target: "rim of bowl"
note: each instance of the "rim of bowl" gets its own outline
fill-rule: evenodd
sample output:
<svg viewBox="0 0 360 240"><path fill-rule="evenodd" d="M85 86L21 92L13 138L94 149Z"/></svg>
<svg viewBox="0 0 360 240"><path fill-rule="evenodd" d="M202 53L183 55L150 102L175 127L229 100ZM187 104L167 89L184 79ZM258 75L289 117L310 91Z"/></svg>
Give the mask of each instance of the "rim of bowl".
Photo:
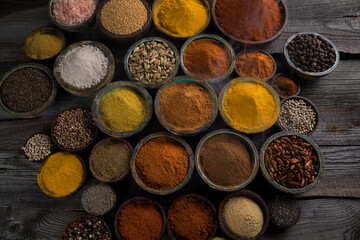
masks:
<svg viewBox="0 0 360 240"><path fill-rule="evenodd" d="M29 59L37 61L44 61L48 60L53 59L66 47L66 40L65 36L62 31L56 28L50 27L40 27L30 32L26 37L24 41L22 49L24 53ZM62 44L60 51L55 54L52 56L45 58L40 59L34 58L33 58L29 55L25 49L26 44L29 38L30 37L36 34L38 32L45 32L51 34L51 35L55 35L61 38Z"/></svg>
<svg viewBox="0 0 360 240"><path fill-rule="evenodd" d="M290 68L291 69L296 72L309 77L321 77L326 75L330 73L335 69L339 62L340 58L339 52L335 45L327 38L324 36L318 33L314 32L299 32L289 37L285 43L283 49L284 54L286 61L286 62ZM335 61L333 65L328 69L326 71L320 72L312 72L303 70L295 65L290 59L288 52L287 47L292 40L297 36L303 34L313 34L320 37L325 41L326 41L334 48L335 52Z"/></svg>
<svg viewBox="0 0 360 240"><path fill-rule="evenodd" d="M177 36L172 34L168 32L156 23L155 18L155 10L158 6L162 0L156 0L153 2L152 9L152 19L154 23L156 29L167 36L177 39L182 40L184 40L190 37L203 33L207 28L210 22L211 18L211 10L209 2L206 0L200 0L207 10L207 20L204 26L198 31L191 35L185 36Z"/></svg>
<svg viewBox="0 0 360 240"><path fill-rule="evenodd" d="M214 0L212 4L212 12L211 10L212 17L216 26L224 35L237 42L243 45L266 45L275 40L282 34L287 24L288 20L288 10L284 0L279 0L278 2L281 11L283 15L282 24L281 28L271 37L265 40L261 41L244 40L242 39L237 38L224 30L220 25L216 17L215 11L216 7L217 0Z"/></svg>
<svg viewBox="0 0 360 240"><path fill-rule="evenodd" d="M223 76L213 79L208 80L202 79L203 81L211 83L216 83L221 81L225 79L229 76L230 76L233 71L235 67L235 53L231 45L224 39L217 35L211 34L199 34L188 39L182 46L180 52L180 64L182 69L186 75L195 77L200 78L200 77L190 73L186 68L183 60L184 56L184 53L188 45L192 42L202 38L206 38L213 39L220 42L221 43L226 47L231 58L231 61L230 66L228 70Z"/></svg>
<svg viewBox="0 0 360 240"><path fill-rule="evenodd" d="M257 149L253 142L246 136L233 130L227 129L220 129L209 133L202 138L199 142L196 148L195 157L195 164L197 171L204 182L214 189L221 191L225 191L229 192L232 191L236 191L245 188L248 184L252 182L256 175L258 171L259 165L259 158ZM222 186L212 182L206 175L202 170L199 162L199 158L200 152L204 143L208 140L217 135L221 135L222 134L229 134L234 135L240 138L247 147L250 154L251 153L254 164L252 172L249 178L244 182L238 185L229 187Z"/></svg>
<svg viewBox="0 0 360 240"><path fill-rule="evenodd" d="M315 123L315 125L312 131L306 134L303 134L309 136L313 133L314 133L318 126L319 122L319 113L315 105L308 99L304 97L300 96L291 96L293 97L288 97L283 99L280 103L280 111L282 106L286 101L293 99L298 100L303 100L306 104L306 105L311 107L315 112L316 116ZM285 128L282 124L280 120L280 115L279 113L279 117L277 121L278 126L284 131L292 131L285 129Z"/></svg>
<svg viewBox="0 0 360 240"><path fill-rule="evenodd" d="M97 147L101 144L106 141L112 140L122 142L128 147L132 156L133 150L133 149L130 143L124 139L112 137L107 137L98 142L93 148L90 154L89 161L89 168L94 177L100 181L106 183L114 183L119 182L126 178L129 175L130 171L130 165L129 168L125 174L114 179L106 179L101 177L96 173L91 164L93 155ZM129 163L130 163L131 158L130 156Z"/></svg>
<svg viewBox="0 0 360 240"><path fill-rule="evenodd" d="M170 228L169 214L174 205L179 201L185 198L193 198L204 202L209 206L213 213L213 218L215 227L214 229L209 235L206 239L210 239L215 235L217 228L218 223L217 216L216 208L214 206L211 202L211 201L201 195L190 193L191 194L186 194L178 198L173 202L168 210L167 215L167 223L168 221L167 227L167 231L171 238L171 239L176 240L178 240L177 239L172 232Z"/></svg>
<svg viewBox="0 0 360 240"><path fill-rule="evenodd" d="M182 136L192 136L204 131L211 126L211 124L215 121L218 111L218 102L216 94L214 90L211 85L206 82L202 80L199 80L193 77L185 76L179 76L175 78L169 83L168 83L159 89L156 95L154 104L155 112L157 118L162 126L168 131L174 134ZM212 115L206 123L200 127L192 130L176 130L176 128L172 126L167 122L165 120L162 116L160 106L160 102L161 96L166 89L175 83L183 83L188 82L195 83L205 88L208 92L212 98L213 104Z"/></svg>
<svg viewBox="0 0 360 240"><path fill-rule="evenodd" d="M125 72L128 78L132 81L137 82L144 86L146 88L158 88L170 81L171 81L171 79L175 77L178 71L180 62L179 57L179 52L175 45L169 41L165 39L158 37L147 37L149 38L144 38L138 41L131 46L128 50L124 58L124 64ZM130 55L131 55L135 48L139 46L141 44L146 42L150 42L152 41L160 42L162 43L166 43L171 49L174 53L175 59L175 65L172 71L168 76L168 77L161 82L159 83L152 84L148 84L135 80L135 79L131 73L128 64Z"/></svg>
<svg viewBox="0 0 360 240"><path fill-rule="evenodd" d="M101 19L101 12L103 8L107 3L111 1L112 0L105 0L101 2L100 3L96 11L96 22L99 29L101 33L109 39L120 43L125 43L129 41L130 39L132 40L137 39L143 36L147 33L150 28L152 20L152 11L150 7L148 2L144 0L140 0L143 4L145 8L147 11L147 18L144 24L141 28L134 32L129 34L123 35L114 33L105 28L102 23L100 17Z"/></svg>
<svg viewBox="0 0 360 240"><path fill-rule="evenodd" d="M165 195L176 192L187 184L191 178L194 168L194 155L190 146L187 142L178 136L172 134L167 132L158 132L146 136L137 144L133 152L132 157L130 163L131 172L134 179L140 188L150 193L160 195ZM151 140L160 137L170 138L181 144L186 150L188 154L189 162L189 166L187 174L180 184L170 189L160 190L151 188L146 185L137 174L136 165L136 157L139 151L147 142Z"/></svg>
<svg viewBox="0 0 360 240"><path fill-rule="evenodd" d="M112 236L111 231L107 223L102 219L98 217L91 215L87 214L83 216L81 216L79 217L74 219L66 225L66 226L63 232L63 236L66 232L66 230L70 224L71 224L77 220L83 218L91 219L92 218L98 221L101 221L104 225L107 230L108 231L110 240L112 239Z"/></svg>
<svg viewBox="0 0 360 240"><path fill-rule="evenodd" d="M247 49L242 51L241 51L237 54L236 54L235 58L235 62L234 67L236 74L240 77L245 77L247 76L242 76L238 71L236 67L236 62L239 56L245 53L252 52L260 52L266 55L272 59L274 65L274 69L272 74L269 78L262 80L264 79L258 79L265 82L270 80L275 76L277 69L277 65L275 60L271 54L263 50L259 49Z"/></svg>
<svg viewBox="0 0 360 240"><path fill-rule="evenodd" d="M257 133L262 132L268 129L273 126L276 122L278 118L280 110L280 100L278 95L276 91L267 83L261 80L251 77L239 77L232 80L225 85L221 91L219 95L219 108L220 114L225 123L231 128L240 132L247 133ZM238 129L234 128L234 127L231 123L231 121L226 114L223 105L224 98L229 89L234 85L242 82L246 82L255 83L261 85L267 89L273 97L275 104L275 111L273 115L274 120L272 124L267 126L267 125L262 126L257 128L248 128L242 127Z"/></svg>
<svg viewBox="0 0 360 240"><path fill-rule="evenodd" d="M34 163L43 163L46 158L54 153L55 149L55 145L52 140L50 135L45 131L39 131L29 136L26 140L22 146L23 147L25 147L28 141L33 137L38 134L40 134L48 136L50 138L50 142L52 145L50 149L50 154L44 158L38 161L30 161L28 157L25 153L23 149L21 149L23 154L28 161Z"/></svg>
<svg viewBox="0 0 360 240"><path fill-rule="evenodd" d="M319 183L323 173L324 165L322 154L317 144L309 137L305 135L296 132L286 131L281 131L269 137L265 142L261 148L260 153L260 166L262 174L269 184L276 189L286 193L295 194L303 193L308 191L312 189ZM301 188L288 188L281 185L271 178L271 177L266 169L264 159L266 150L271 142L274 140L285 136L296 136L302 139L306 142L310 144L313 148L319 162L319 170L314 182L307 185Z"/></svg>
<svg viewBox="0 0 360 240"><path fill-rule="evenodd" d="M251 191L247 190L239 190L241 191L234 192L226 196L221 202L219 206L218 217L220 226L224 233L229 237L234 240L251 240L259 238L260 236L264 234L268 226L269 222L269 212L266 204L264 200L257 194ZM243 238L239 236L238 236L229 229L228 228L223 217L223 213L225 204L232 198L236 198L234 197L245 197L252 200L253 201L260 207L263 213L264 220L263 224L262 229L255 237L249 238Z"/></svg>
<svg viewBox="0 0 360 240"><path fill-rule="evenodd" d="M48 100L41 106L31 111L27 112L15 112L7 108L3 102L1 96L0 97L0 107L7 113L13 116L13 117L24 118L33 118L38 116L50 109L55 100L57 93L57 84L51 71L51 70L43 65L36 63L28 63L24 64L21 64L16 66L12 68L3 75L0 80L0 88L5 80L13 73L21 69L30 67L31 68L36 68L40 70L46 74L49 78L49 80L52 84L52 88L51 93Z"/></svg>
<svg viewBox="0 0 360 240"><path fill-rule="evenodd" d="M83 186L85 182L87 173L86 166L83 159L77 154L72 152L58 151L48 156L44 161L40 167L38 171L37 176L39 175L42 169L45 165L49 158L50 157L55 154L60 153L67 153L72 155L78 158L83 168L82 180L79 186L72 192L64 196L57 197L47 193L41 188L40 188L39 183L38 185L41 190L43 193L51 197L59 199L66 198L71 196L78 192ZM38 179L37 182L38 183Z"/></svg>
<svg viewBox="0 0 360 240"><path fill-rule="evenodd" d="M81 41L70 45L60 52L58 56L55 61L53 70L55 78L59 85L63 88L68 92L75 95L84 97L93 95L106 85L112 81L115 71L115 60L111 52L108 47L103 44L99 42L85 40L87 41ZM57 70L60 63L67 54L74 49L78 47L84 46L89 45L97 48L101 50L104 54L104 55L108 60L108 68L105 76L95 85L88 88L80 89L73 86L68 83L61 78L60 74Z"/></svg>
<svg viewBox="0 0 360 240"><path fill-rule="evenodd" d="M284 99L286 98L298 96L301 90L301 87L298 80L297 80L285 73L278 73L274 75L271 79L267 80L267 83L273 87L273 88L277 93L280 98L280 99ZM294 82L297 86L298 90L297 91L294 95L290 96L284 96L282 95L278 92L276 90L273 86L273 81L279 76L284 76L288 78Z"/></svg>
<svg viewBox="0 0 360 240"><path fill-rule="evenodd" d="M98 128L95 123L95 133L93 137L90 142L86 145L80 148L74 149L66 148L61 145L57 140L55 137L54 132L54 128L56 124L58 117L59 117L65 112L71 110L79 109L87 111L90 115L91 118L91 111L88 109L84 107L78 107L74 106L76 107L71 107L66 109L61 112L52 120L50 130L50 135L53 142L58 148L64 151L71 152L77 152L85 149L91 145L94 141L95 140L98 133Z"/></svg>
<svg viewBox="0 0 360 240"><path fill-rule="evenodd" d="M114 226L115 232L118 238L118 239L123 240L123 239L118 229L119 222L118 218L120 214L122 209L126 206L132 203L139 201L147 201L152 203L156 206L158 210L161 215L163 223L160 235L154 240L160 240L163 235L164 234L167 223L167 220L164 209L163 208L158 202L150 198L144 197L134 197L132 198L131 198L126 201L120 206L115 215Z"/></svg>
<svg viewBox="0 0 360 240"><path fill-rule="evenodd" d="M95 8L93 12L88 19L87 19L83 22L79 23L75 25L66 25L61 23L57 21L53 15L52 11L52 7L53 3L55 0L50 0L48 3L48 14L51 22L61 29L71 32L79 32L86 28L91 22L93 19L97 10L99 4L99 0L94 0L95 4Z"/></svg>
<svg viewBox="0 0 360 240"><path fill-rule="evenodd" d="M117 81L107 85L97 93L93 101L91 109L93 119L98 128L103 132L108 135L117 138L124 138L129 137L138 133L142 131L147 125L152 118L153 110L153 101L151 96L147 90L139 84L134 82L126 81ZM107 94L113 90L117 88L123 88L121 87L130 88L143 97L147 104L147 112L144 121L140 124L134 129L129 131L119 132L111 130L104 126L99 116L98 112L99 106L103 97Z"/></svg>
<svg viewBox="0 0 360 240"><path fill-rule="evenodd" d="M93 184L89 186L82 192L81 199L81 204L85 212L86 212L91 215L96 216L102 216L108 213L114 209L116 205L117 199L116 192L112 186L101 182L97 184ZM93 187L97 187L99 186L108 188L108 189L114 194L115 198L114 204L112 206L109 210L104 213L99 215L91 212L87 209L84 207L83 200L84 193L89 189Z"/></svg>

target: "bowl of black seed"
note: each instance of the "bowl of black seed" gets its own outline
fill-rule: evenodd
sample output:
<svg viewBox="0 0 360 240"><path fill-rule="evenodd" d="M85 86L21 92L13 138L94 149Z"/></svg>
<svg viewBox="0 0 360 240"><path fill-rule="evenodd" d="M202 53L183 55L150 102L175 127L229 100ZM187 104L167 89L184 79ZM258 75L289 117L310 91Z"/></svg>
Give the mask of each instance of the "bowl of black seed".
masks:
<svg viewBox="0 0 360 240"><path fill-rule="evenodd" d="M277 122L280 128L284 131L292 131L300 133L306 135L311 135L316 129L318 125L319 121L319 114L317 109L313 103L309 99L299 96L296 96L283 99L280 104L280 113Z"/></svg>
<svg viewBox="0 0 360 240"><path fill-rule="evenodd" d="M339 53L337 49L333 43L328 39L320 34L312 32L302 32L294 35L289 38L286 42L283 49L286 62L291 71L295 73L298 76L305 79L317 79L326 75L332 72L336 67L339 61L340 57Z"/></svg>
<svg viewBox="0 0 360 240"><path fill-rule="evenodd" d="M109 212L115 207L117 198L116 199L116 194L114 190L111 186L104 184L100 183L100 184L90 186L83 192L81 201L84 209L87 213L97 216L100 216L105 214Z"/></svg>
<svg viewBox="0 0 360 240"><path fill-rule="evenodd" d="M86 148L91 145L97 135L98 129L95 124L92 118L91 112L87 109L79 107L74 107L66 110L62 112L52 121L51 130L51 137L56 146L61 149L65 151L74 152L82 150Z"/></svg>
<svg viewBox="0 0 360 240"><path fill-rule="evenodd" d="M267 203L269 212L269 216L271 223L275 225L278 228L283 229L287 229L295 225L298 221L300 217L301 212L301 208L296 198L291 195L287 194L279 194L271 198Z"/></svg>
<svg viewBox="0 0 360 240"><path fill-rule="evenodd" d="M21 148L23 151L26 158L31 162L41 163L49 156L54 152L54 146L49 135L42 133L36 133L29 137L25 143Z"/></svg>

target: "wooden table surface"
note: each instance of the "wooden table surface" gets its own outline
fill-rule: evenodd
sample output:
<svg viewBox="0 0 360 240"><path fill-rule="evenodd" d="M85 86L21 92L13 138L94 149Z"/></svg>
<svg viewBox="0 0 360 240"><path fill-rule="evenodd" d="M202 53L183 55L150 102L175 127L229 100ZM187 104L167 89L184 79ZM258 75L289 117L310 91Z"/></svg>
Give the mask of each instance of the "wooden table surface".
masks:
<svg viewBox="0 0 360 240"><path fill-rule="evenodd" d="M312 138L318 143L323 154L325 164L324 175L319 185L308 193L296 195L302 210L299 222L293 227L283 232L270 227L260 239L360 239L360 79L360 0L285 0L289 11L288 25L281 37L266 48L277 60L279 72L287 71L283 64L282 50L285 40L294 33L304 31L313 31L323 34L334 42L341 54L341 61L333 73L319 80L302 82L300 95L309 98L318 108L320 115L320 123ZM59 88L58 95L54 105L48 112L35 119L15 119L1 111L0 116L0 239L59 239L66 224L73 219L84 214L80 200L83 191L87 186L99 182L88 172L85 186L73 196L65 199L54 199L44 194L38 186L36 178L39 165L28 161L24 158L21 148L27 138L36 132L49 130L50 122L61 111L72 106L91 106L92 97L76 97ZM47 14L47 0L0 0L0 75L20 63L29 62L22 51L23 40L29 32L38 27L50 25ZM200 178L195 171L191 180L182 190L168 196L155 196L141 190L130 176L125 180L112 186L116 189L118 200L117 206L131 197L140 195L153 198L161 203L166 211L175 199L186 193L198 193L210 199L216 207L227 194L210 189ZM66 33L68 44L82 40L94 40L102 42L112 50L116 60L116 70L114 80L126 79L123 67L123 57L129 46L116 44L104 39L94 23L88 29L79 33ZM257 193L266 200L277 192L263 179L260 169L257 176L247 188ZM142 133L128 139L134 147L140 139L150 133L164 131L155 117ZM194 149L200 138L210 131L226 127L219 115L215 123L205 133L186 139ZM258 148L272 134L279 131L278 127L273 127L266 132L250 136ZM112 227L115 210L103 217ZM225 82L237 76L233 74L229 79L213 86L218 93ZM79 153L87 161L92 146L87 150ZM236 53L243 49L237 44L230 41ZM162 36L152 29L147 36ZM53 61L46 61L44 65L53 68ZM211 25L207 32L217 33ZM96 142L107 136L99 134ZM166 233L162 239L170 239ZM150 91L153 97L157 92ZM182 43L177 43L179 49ZM220 228L217 232L222 235Z"/></svg>

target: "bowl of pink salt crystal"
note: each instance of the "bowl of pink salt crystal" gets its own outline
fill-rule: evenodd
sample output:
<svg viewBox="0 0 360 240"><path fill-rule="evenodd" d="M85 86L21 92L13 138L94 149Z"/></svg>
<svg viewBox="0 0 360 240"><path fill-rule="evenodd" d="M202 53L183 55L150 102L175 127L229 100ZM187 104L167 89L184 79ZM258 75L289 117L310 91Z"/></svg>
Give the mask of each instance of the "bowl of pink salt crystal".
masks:
<svg viewBox="0 0 360 240"><path fill-rule="evenodd" d="M51 22L60 28L67 31L72 32L79 32L85 29L91 22L95 15L96 9L98 5L99 0L49 0L48 11L50 18Z"/></svg>

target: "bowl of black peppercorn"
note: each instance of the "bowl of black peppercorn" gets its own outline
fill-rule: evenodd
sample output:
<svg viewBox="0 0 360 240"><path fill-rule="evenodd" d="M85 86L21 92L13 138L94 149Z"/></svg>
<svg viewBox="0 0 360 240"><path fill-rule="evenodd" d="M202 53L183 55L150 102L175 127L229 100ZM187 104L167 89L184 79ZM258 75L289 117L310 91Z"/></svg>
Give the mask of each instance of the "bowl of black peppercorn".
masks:
<svg viewBox="0 0 360 240"><path fill-rule="evenodd" d="M332 72L336 67L338 63L340 58L339 53L337 49L333 43L328 39L320 34L312 32L302 32L292 35L286 42L283 49L286 62L291 71L301 78L306 79L314 80L324 76Z"/></svg>

